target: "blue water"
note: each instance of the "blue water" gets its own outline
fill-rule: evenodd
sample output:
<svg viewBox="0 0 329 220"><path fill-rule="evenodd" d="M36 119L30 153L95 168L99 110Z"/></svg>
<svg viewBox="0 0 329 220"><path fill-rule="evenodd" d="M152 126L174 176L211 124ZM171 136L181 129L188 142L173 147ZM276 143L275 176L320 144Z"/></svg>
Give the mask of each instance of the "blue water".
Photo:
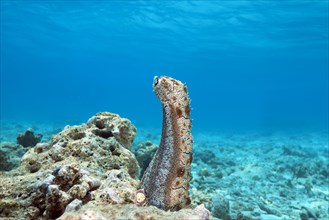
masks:
<svg viewBox="0 0 329 220"><path fill-rule="evenodd" d="M299 0L276 1L98 1L5 1L1 0L1 120L31 120L48 121L65 120L68 124L83 122L98 111L114 112L128 118L138 127L161 127L161 105L152 91L152 83L154 75L167 75L187 83L192 101L192 113L194 129L212 130L229 128L236 129L253 129L328 128L328 0L303 1Z"/></svg>

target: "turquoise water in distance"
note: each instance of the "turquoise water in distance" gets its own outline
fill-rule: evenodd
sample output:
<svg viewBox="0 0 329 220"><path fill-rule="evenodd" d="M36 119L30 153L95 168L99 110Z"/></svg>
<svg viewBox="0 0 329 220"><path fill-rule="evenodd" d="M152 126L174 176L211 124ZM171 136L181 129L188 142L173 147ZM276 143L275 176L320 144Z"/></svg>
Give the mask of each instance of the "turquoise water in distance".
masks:
<svg viewBox="0 0 329 220"><path fill-rule="evenodd" d="M1 0L1 120L34 121L64 121L68 124L84 122L98 111L111 111L129 119L138 127L160 127L162 120L161 106L152 90L153 76L167 75L187 83L192 103L193 130L243 129L262 129L273 128L282 130L287 129L328 129L328 0L303 1L299 0L279 1L99 1L7 1Z"/></svg>

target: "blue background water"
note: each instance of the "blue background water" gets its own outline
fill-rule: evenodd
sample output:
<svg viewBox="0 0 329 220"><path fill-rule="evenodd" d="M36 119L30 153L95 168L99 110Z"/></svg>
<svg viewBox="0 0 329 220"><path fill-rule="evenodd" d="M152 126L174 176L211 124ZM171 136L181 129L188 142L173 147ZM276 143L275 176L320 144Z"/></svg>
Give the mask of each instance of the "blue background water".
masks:
<svg viewBox="0 0 329 220"><path fill-rule="evenodd" d="M328 128L328 0L303 1L299 0L279 1L102 1L1 1L1 120L31 120L48 121L65 120L69 123L84 122L97 111L111 111L128 118L138 127L161 127L161 106L152 90L153 75L168 75L187 83L192 101L194 124L194 129L203 129L244 128L251 129L276 128L281 129L301 127Z"/></svg>

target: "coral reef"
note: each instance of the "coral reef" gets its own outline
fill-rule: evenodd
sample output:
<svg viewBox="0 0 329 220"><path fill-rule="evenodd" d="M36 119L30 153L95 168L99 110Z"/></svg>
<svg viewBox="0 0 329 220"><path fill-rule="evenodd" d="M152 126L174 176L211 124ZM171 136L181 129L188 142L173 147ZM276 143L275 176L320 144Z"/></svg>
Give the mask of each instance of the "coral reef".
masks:
<svg viewBox="0 0 329 220"><path fill-rule="evenodd" d="M30 127L29 129L22 133L17 136L17 143L23 146L24 147L32 147L34 146L41 141L42 137L42 134L39 134L35 135L33 130Z"/></svg>
<svg viewBox="0 0 329 220"><path fill-rule="evenodd" d="M120 118L119 115L105 112L97 114L86 123L79 126L66 126L63 131L52 137L51 143L40 143L26 153L22 158L21 166L9 172L1 173L0 184L0 216L18 218L56 218L63 214L66 209L71 211L92 200L101 203L114 203L133 202L138 183L139 169L138 163L133 153L129 150L136 133L136 129L129 120Z"/></svg>
<svg viewBox="0 0 329 220"><path fill-rule="evenodd" d="M131 123L128 119L121 118L116 114L114 114L106 112L102 112L97 114L88 120L87 124L90 125L95 125L96 127L97 128L92 131L95 135L105 138L114 137L117 141L118 142L127 149L130 150L131 146L136 134L136 129Z"/></svg>
<svg viewBox="0 0 329 220"><path fill-rule="evenodd" d="M136 128L126 119L121 119L118 115L104 112L96 114L93 118L89 119L87 123L80 126L66 126L63 131L52 137L52 141L50 145L38 145L27 152L22 159L22 166L30 172L35 172L41 169L54 169L54 163L49 163L49 160L56 162L57 166L73 163L78 163L84 167L86 167L90 170L96 170L100 173L104 173L108 170L115 169L121 169L125 168L132 178L138 178L139 174L139 167L134 155L130 151L131 144L136 133ZM129 135L125 134L129 131Z"/></svg>
<svg viewBox="0 0 329 220"><path fill-rule="evenodd" d="M191 203L189 196L190 166L192 159L192 138L191 133L190 102L186 85L179 81L169 77L163 76L159 78L156 76L153 83L153 88L162 105L163 117L162 134L160 146L146 171L143 176L140 188L144 190L149 205L153 205L164 210L180 210L178 209L189 207Z"/></svg>

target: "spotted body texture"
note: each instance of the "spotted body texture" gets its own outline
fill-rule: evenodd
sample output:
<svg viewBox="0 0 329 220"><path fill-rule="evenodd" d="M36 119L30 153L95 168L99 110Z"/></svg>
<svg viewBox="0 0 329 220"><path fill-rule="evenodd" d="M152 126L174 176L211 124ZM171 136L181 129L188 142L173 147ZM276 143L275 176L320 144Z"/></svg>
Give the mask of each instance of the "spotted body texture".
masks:
<svg viewBox="0 0 329 220"><path fill-rule="evenodd" d="M163 76L154 78L153 88L162 105L163 113L162 135L161 139L160 146L143 176L140 189L143 189L148 200L148 205L152 205L165 210L178 210L182 208L186 208L190 206L191 201L189 197L190 167L192 160L192 139L191 130L190 107L190 102L186 85L179 81L169 77Z"/></svg>

